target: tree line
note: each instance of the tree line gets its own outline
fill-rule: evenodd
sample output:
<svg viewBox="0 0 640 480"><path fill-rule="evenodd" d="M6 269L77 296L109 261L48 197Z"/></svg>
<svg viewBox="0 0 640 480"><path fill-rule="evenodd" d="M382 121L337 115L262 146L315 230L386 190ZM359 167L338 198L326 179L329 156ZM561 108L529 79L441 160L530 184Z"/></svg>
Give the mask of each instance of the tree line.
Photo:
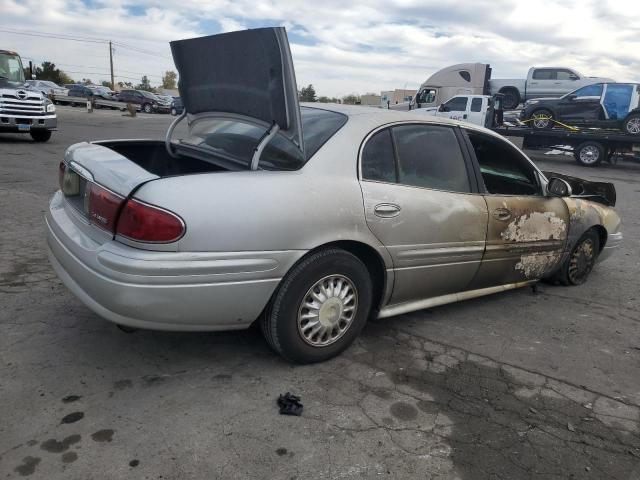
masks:
<svg viewBox="0 0 640 480"><path fill-rule="evenodd" d="M299 92L299 100L302 102L336 103L349 104L361 104L361 95L353 94L346 95L340 98L323 96L317 96L314 86L310 84L307 86L302 88Z"/></svg>

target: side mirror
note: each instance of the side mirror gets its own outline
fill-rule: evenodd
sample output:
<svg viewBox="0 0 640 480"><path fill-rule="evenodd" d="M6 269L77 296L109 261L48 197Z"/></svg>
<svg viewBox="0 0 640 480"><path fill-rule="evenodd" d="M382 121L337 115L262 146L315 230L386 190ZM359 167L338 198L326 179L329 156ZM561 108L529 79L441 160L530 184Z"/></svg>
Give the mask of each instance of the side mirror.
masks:
<svg viewBox="0 0 640 480"><path fill-rule="evenodd" d="M446 107L443 103L438 109L439 112L446 112L448 111L448 107Z"/></svg>
<svg viewBox="0 0 640 480"><path fill-rule="evenodd" d="M575 94L570 94L565 97L567 99L565 100L571 101L575 100L577 97L577 95Z"/></svg>
<svg viewBox="0 0 640 480"><path fill-rule="evenodd" d="M547 189L549 195L555 197L568 197L572 195L572 188L568 182L560 178L553 177L548 180Z"/></svg>
<svg viewBox="0 0 640 480"><path fill-rule="evenodd" d="M569 77L570 80L574 81L579 80L579 77L577 75L573 74L572 73Z"/></svg>

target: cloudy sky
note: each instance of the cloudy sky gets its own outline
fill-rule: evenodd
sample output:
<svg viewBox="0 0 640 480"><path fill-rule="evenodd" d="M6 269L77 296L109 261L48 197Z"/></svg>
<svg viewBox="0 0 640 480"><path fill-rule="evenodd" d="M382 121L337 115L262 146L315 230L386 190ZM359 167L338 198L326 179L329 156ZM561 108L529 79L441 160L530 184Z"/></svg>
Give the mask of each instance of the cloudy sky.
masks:
<svg viewBox="0 0 640 480"><path fill-rule="evenodd" d="M640 79L640 2L627 0L530 1L508 0L351 0L325 0L314 2L282 0L0 0L0 48L19 51L24 59L40 62L50 60L75 78L108 79L108 48L102 40L116 41L114 61L117 79L137 82L146 73L154 85L159 83L163 71L173 68L168 42L172 40L262 26L286 26L291 44L299 87L313 82L319 95L338 96L400 88L416 88L434 71L454 63L479 62L492 64L494 78L523 77L530 66L569 66L586 74L610 77L620 81Z"/></svg>

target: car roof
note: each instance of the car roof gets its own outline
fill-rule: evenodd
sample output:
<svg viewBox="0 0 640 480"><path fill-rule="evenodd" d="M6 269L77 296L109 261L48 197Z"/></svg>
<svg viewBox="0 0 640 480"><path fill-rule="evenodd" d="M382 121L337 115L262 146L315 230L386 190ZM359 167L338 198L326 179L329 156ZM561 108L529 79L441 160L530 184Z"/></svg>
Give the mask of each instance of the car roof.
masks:
<svg viewBox="0 0 640 480"><path fill-rule="evenodd" d="M447 118L426 116L417 114L412 111L400 111L381 108L363 106L312 102L305 102L300 104L303 107L320 109L340 113L349 117L349 123L358 123L371 127L375 127L398 122L408 122L438 125L443 125L458 126L470 130L481 132L508 142L505 138L489 129L470 123L453 120Z"/></svg>

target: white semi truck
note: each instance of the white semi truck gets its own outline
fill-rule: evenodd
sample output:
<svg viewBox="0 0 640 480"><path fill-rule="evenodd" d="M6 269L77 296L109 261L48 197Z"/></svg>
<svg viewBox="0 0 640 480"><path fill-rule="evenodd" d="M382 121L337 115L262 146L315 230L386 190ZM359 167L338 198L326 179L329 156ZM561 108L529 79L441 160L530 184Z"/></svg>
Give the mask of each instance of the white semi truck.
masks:
<svg viewBox="0 0 640 480"><path fill-rule="evenodd" d="M0 132L6 132L29 133L35 142L45 142L49 140L53 132L57 127L57 119L55 106L52 101L43 95L40 91L31 89L25 82L24 70L21 58L17 53L5 50L0 50Z"/></svg>
<svg viewBox="0 0 640 480"><path fill-rule="evenodd" d="M414 99L409 103L394 105L390 109L405 110L428 107L437 107L456 95L462 94L471 95L494 95L499 93L503 95L503 106L506 111L517 108L519 104L527 100L544 97L558 97L584 86L604 82L611 82L611 79L585 76L572 69L563 67L556 67L530 68L525 79L491 79L492 70L489 64L477 63L464 63L450 66L440 70L429 77L419 88Z"/></svg>

